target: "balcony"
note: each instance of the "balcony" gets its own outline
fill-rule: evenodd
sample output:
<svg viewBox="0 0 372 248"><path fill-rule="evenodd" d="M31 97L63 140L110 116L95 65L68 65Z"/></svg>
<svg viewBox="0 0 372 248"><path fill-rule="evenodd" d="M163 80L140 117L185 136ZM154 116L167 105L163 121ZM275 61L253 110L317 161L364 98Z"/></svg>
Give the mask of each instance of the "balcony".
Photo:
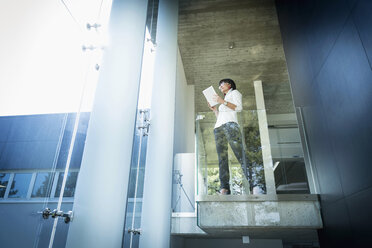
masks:
<svg viewBox="0 0 372 248"><path fill-rule="evenodd" d="M309 161L307 160L306 147L302 142L303 134L295 113L271 115L267 115L265 109L241 111L238 116L240 129L250 168L248 173L251 177L245 176L244 168L238 160L229 146L228 155L230 176L229 180L231 195L220 195L219 169L213 130L216 116L211 112L198 113L196 119L196 154L177 154L175 161L176 176L179 180L174 180L174 197L177 201L178 207L173 208L172 223L172 235L178 235L188 237L217 237L234 238L248 236L252 239L278 239L288 242L318 242L317 229L323 228L318 197ZM190 173L190 168L196 169Z"/></svg>

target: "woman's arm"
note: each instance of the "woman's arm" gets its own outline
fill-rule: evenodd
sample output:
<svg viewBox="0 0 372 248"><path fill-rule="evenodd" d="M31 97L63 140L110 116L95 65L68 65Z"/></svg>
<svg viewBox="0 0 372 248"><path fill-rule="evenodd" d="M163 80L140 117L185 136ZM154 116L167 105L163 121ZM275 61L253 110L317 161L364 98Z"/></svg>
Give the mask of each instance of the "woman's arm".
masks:
<svg viewBox="0 0 372 248"><path fill-rule="evenodd" d="M211 107L209 103L208 104L209 108L214 112L216 117L218 117L218 113L219 113L216 106L212 107Z"/></svg>
<svg viewBox="0 0 372 248"><path fill-rule="evenodd" d="M232 94L232 100L236 106L235 111L239 112L242 111L242 94L237 90L235 90L231 92Z"/></svg>
<svg viewBox="0 0 372 248"><path fill-rule="evenodd" d="M216 95L215 96L215 101L216 101L221 104L223 104L229 108L233 110L235 110L237 106L237 105L234 104L230 102L228 102L221 98L220 96ZM223 103L227 102L226 103L226 104Z"/></svg>

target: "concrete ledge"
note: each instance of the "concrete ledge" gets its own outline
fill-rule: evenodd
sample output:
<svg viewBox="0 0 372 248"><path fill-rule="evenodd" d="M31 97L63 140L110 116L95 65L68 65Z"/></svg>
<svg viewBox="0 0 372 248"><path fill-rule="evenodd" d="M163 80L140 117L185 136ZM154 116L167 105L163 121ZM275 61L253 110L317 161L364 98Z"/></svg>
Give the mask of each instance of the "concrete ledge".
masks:
<svg viewBox="0 0 372 248"><path fill-rule="evenodd" d="M281 239L290 242L318 242L317 229L322 228L322 222L320 212L320 206L318 200L318 195L231 195L197 196L198 212L198 216L193 216L194 213L172 213L172 235L187 237L231 238L235 237L248 236L253 239Z"/></svg>
<svg viewBox="0 0 372 248"><path fill-rule="evenodd" d="M317 229L322 228L322 222L320 212L320 207L317 195L283 195L233 196L207 196L199 197L198 202L198 226L206 232L222 229L236 230L258 228L304 228Z"/></svg>

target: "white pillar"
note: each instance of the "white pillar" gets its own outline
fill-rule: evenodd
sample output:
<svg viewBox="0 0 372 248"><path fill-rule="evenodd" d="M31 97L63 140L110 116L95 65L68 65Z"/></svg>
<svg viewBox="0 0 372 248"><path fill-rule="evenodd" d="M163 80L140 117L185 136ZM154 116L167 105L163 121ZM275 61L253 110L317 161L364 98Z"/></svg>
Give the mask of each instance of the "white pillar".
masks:
<svg viewBox="0 0 372 248"><path fill-rule="evenodd" d="M154 78L151 111L151 123L149 136L144 184L144 190L141 223L140 247L144 248L153 247L169 248L171 213L172 177L173 151L174 121L177 51L178 4L178 0L159 0L159 6L157 32L157 42L154 72Z"/></svg>
<svg viewBox="0 0 372 248"><path fill-rule="evenodd" d="M276 194L274 174L273 170L273 166L270 141L268 129L268 125L265 106L262 85L262 81L254 81L254 85L256 101L257 111L259 126L260 137L262 149L262 153L264 166L264 171L265 179L267 194Z"/></svg>
<svg viewBox="0 0 372 248"><path fill-rule="evenodd" d="M107 48L95 96L95 100L89 124L82 163L77 183L73 210L74 214L73 220L70 224L66 247L74 248L79 247L100 248L104 247L111 248L121 247L122 242L131 157L138 93L143 50L145 33L145 25L147 10L147 0L114 0L111 13L109 26L110 34L110 43Z"/></svg>

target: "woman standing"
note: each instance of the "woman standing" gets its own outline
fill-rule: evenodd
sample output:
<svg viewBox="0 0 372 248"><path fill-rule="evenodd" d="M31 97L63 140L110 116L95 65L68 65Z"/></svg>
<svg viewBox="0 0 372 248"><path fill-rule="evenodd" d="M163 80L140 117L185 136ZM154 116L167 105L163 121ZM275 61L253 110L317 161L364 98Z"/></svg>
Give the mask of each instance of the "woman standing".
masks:
<svg viewBox="0 0 372 248"><path fill-rule="evenodd" d="M214 100L220 104L219 108L209 106L211 110L215 113L217 120L214 129L215 142L218 155L219 165L220 194L226 195L231 193L229 181L230 177L229 173L228 156L228 144L229 144L241 165L246 178L248 179L247 170L247 161L240 128L238 123L237 112L242 111L242 95L236 88L235 82L231 79L222 79L219 83L219 89L224 95L224 99L217 95L216 94Z"/></svg>

